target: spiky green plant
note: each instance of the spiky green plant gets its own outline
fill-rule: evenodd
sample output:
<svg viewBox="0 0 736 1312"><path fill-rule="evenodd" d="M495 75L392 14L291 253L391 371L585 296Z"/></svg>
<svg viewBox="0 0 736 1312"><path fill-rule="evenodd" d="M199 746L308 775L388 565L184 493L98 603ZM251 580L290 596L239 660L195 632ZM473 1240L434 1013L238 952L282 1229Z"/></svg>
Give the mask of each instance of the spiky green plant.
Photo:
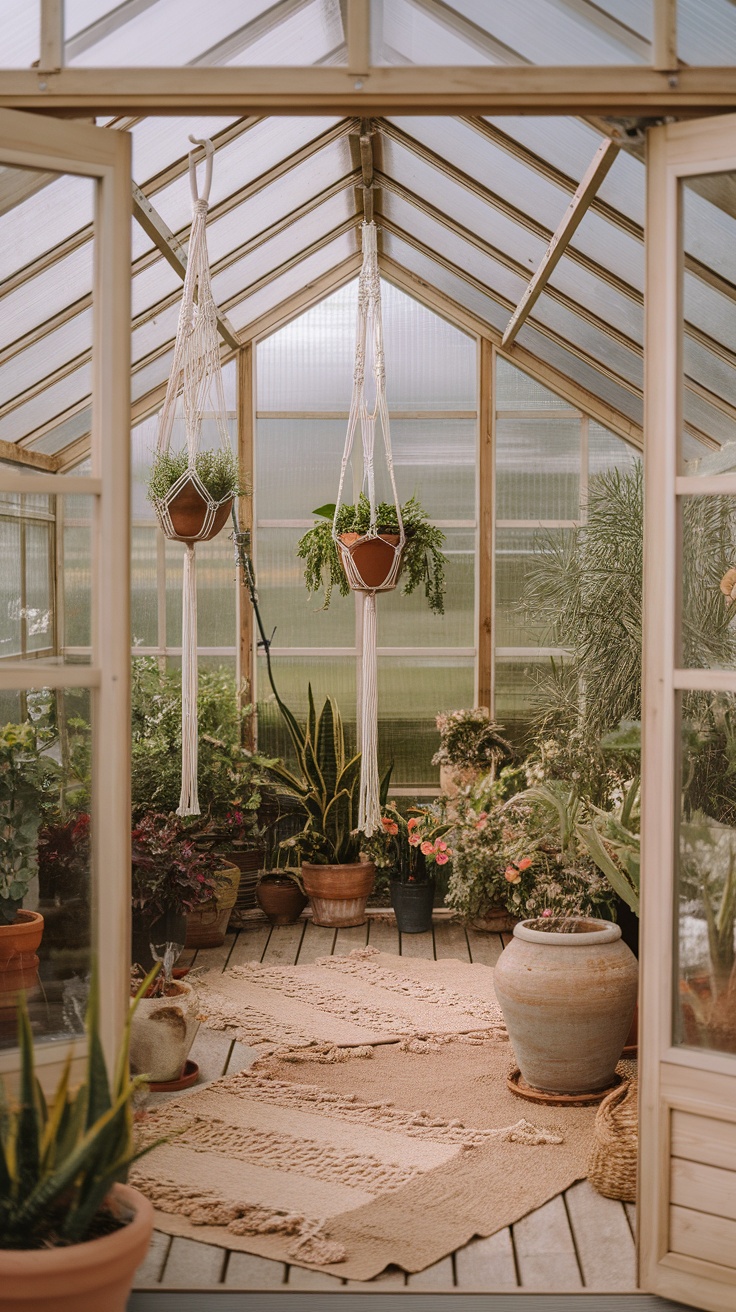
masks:
<svg viewBox="0 0 736 1312"><path fill-rule="evenodd" d="M207 491L214 501L221 501L227 497L244 495L237 458L229 448L220 448L215 450L202 450L195 456L195 469ZM154 502L165 498L171 488L186 471L188 466L188 452L185 448L175 453L161 452L156 455L148 480L148 499Z"/></svg>
<svg viewBox="0 0 736 1312"><path fill-rule="evenodd" d="M622 794L619 804L609 812L592 806L592 817L585 823L577 824L578 833L590 856L616 893L638 917L640 901L640 781L638 776Z"/></svg>
<svg viewBox="0 0 736 1312"><path fill-rule="evenodd" d="M99 992L96 975L92 979L86 1018L87 1046L86 1080L75 1091L70 1087L72 1054L67 1059L53 1099L48 1103L35 1073L33 1037L24 997L18 1008L18 1037L20 1052L20 1086L17 1101L10 1101L0 1081L0 1248L25 1250L81 1242L90 1237L113 1183L125 1181L130 1165L157 1145L151 1144L137 1151L133 1142L132 1096L147 1077L130 1078L128 1061L130 1024L135 1004L152 982L158 966L144 980L128 1016L111 1090L99 1034Z"/></svg>

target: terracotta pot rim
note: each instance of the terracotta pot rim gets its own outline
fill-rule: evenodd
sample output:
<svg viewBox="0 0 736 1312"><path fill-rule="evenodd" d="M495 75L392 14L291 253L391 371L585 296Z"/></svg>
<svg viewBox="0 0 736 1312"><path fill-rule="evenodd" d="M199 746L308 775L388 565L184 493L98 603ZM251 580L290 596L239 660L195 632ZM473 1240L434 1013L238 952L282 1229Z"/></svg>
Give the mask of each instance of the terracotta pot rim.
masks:
<svg viewBox="0 0 736 1312"><path fill-rule="evenodd" d="M139 1010L143 1003L153 1003L170 1004L175 998L185 996L194 992L193 986L182 979L172 979L171 984L176 987L176 992L154 997L149 996L145 996L140 999ZM134 996L131 994L131 1004L134 1000Z"/></svg>
<svg viewBox="0 0 736 1312"><path fill-rule="evenodd" d="M566 948L585 947L615 942L622 937L620 928L617 924L592 917L582 916L578 917L566 917L565 919L587 925L596 926L592 929L568 933L533 928L534 920L523 920L514 927L513 935L518 938L530 942Z"/></svg>
<svg viewBox="0 0 736 1312"><path fill-rule="evenodd" d="M362 858L358 861L349 863L318 863L302 862L302 872L345 871L343 872L365 870L369 865L375 869L374 864L371 860Z"/></svg>
<svg viewBox="0 0 736 1312"><path fill-rule="evenodd" d="M70 1269L77 1271L83 1279L85 1273L120 1259L122 1252L129 1248L134 1249L147 1231L152 1231L154 1218L153 1206L143 1194L132 1186L118 1183L109 1191L117 1203L133 1213L128 1223L109 1234L72 1245L38 1249L0 1249L0 1277L6 1286L5 1293L13 1293L17 1282L31 1280L35 1283L69 1275ZM44 1290L36 1288L33 1293L38 1297L43 1296ZM90 1288L85 1280L83 1288Z"/></svg>
<svg viewBox="0 0 736 1312"><path fill-rule="evenodd" d="M21 908L16 913L16 920L8 924L4 922L0 923L0 933L10 931L16 933L25 933L32 934L44 921L44 917L42 913Z"/></svg>
<svg viewBox="0 0 736 1312"><path fill-rule="evenodd" d="M395 532L379 532L371 538L366 531L362 533L355 531L347 531L338 535L339 539L344 545L349 547L362 540L369 542L377 538L388 542L392 545L397 545L400 540L400 534Z"/></svg>

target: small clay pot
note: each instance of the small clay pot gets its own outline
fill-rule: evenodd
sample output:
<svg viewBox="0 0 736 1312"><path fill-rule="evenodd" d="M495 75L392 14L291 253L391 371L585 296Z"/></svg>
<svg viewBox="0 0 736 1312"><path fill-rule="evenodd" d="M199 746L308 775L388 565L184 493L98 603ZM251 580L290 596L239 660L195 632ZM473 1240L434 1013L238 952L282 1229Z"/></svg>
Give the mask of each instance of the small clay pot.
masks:
<svg viewBox="0 0 736 1312"><path fill-rule="evenodd" d="M39 959L37 953L44 931L44 918L40 913L21 909L16 914L15 922L10 924L0 924L0 1010L15 1012L18 998L21 993L31 993L38 988L38 973Z"/></svg>
<svg viewBox="0 0 736 1312"><path fill-rule="evenodd" d="M262 876L256 888L256 898L259 905L271 923L275 925L283 925L295 923L309 900L293 879L275 872Z"/></svg>
<svg viewBox="0 0 736 1312"><path fill-rule="evenodd" d="M483 915L471 919L470 923L471 927L482 932L497 933L511 933L519 922L519 918L509 913L503 905L499 903L488 907Z"/></svg>
<svg viewBox="0 0 736 1312"><path fill-rule="evenodd" d="M154 1215L151 1203L138 1191L126 1185L114 1184L107 1199L126 1223L112 1233L84 1242L66 1246L27 1250L0 1249L0 1312L102 1312L125 1312L135 1272L147 1253L153 1228Z"/></svg>
<svg viewBox="0 0 736 1312"><path fill-rule="evenodd" d="M370 591L376 589L387 590L386 581L393 569L396 555L395 549L400 541L399 535L386 533L370 538L356 532L340 533L338 545L344 568L344 558L349 555L364 587L354 589ZM351 587L355 587L347 569L346 574ZM399 569L391 587L395 587L400 573Z"/></svg>
<svg viewBox="0 0 736 1312"><path fill-rule="evenodd" d="M225 525L230 515L233 498L229 498L217 507L211 527L205 534L203 532L209 504L193 481L188 480L168 505L169 516L174 530L174 539L189 543L195 541L208 541L216 537Z"/></svg>
<svg viewBox="0 0 736 1312"><path fill-rule="evenodd" d="M199 1027L198 1006L196 995L191 985L182 980L171 981L166 996L141 998L132 1017L130 1035L130 1069L136 1074L146 1074L154 1083L165 1083L180 1078L188 1055Z"/></svg>
<svg viewBox="0 0 736 1312"><path fill-rule="evenodd" d="M304 886L312 904L314 925L330 927L347 927L365 924L366 919L365 906L375 882L375 865L370 860L347 864L302 864L302 875Z"/></svg>

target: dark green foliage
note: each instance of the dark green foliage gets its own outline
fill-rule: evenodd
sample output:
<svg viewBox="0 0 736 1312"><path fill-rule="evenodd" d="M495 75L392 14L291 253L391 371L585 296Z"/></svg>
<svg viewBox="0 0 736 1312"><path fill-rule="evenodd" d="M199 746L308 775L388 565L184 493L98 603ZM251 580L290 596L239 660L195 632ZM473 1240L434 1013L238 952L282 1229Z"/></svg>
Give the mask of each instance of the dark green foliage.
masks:
<svg viewBox="0 0 736 1312"><path fill-rule="evenodd" d="M214 501L224 500L228 496L243 495L237 459L229 448L219 448L215 450L203 450L195 456L195 469L205 488ZM156 454L148 482L148 499L154 502L165 498L170 489L186 471L188 466L188 452L185 448L176 453L164 452Z"/></svg>

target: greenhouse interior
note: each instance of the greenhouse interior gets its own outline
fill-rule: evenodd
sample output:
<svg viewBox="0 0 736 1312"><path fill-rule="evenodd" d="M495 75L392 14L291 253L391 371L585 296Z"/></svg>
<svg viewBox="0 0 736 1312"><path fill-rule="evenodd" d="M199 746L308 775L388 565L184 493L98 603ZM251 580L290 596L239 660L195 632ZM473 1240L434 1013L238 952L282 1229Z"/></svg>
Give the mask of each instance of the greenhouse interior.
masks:
<svg viewBox="0 0 736 1312"><path fill-rule="evenodd" d="M569 1294L590 1309L734 1309L736 1264L736 4L716 0L211 0L0 0L0 1081L0 1311L108 1312L249 1307L259 1291L294 1309L365 1296L507 1295Z"/></svg>

